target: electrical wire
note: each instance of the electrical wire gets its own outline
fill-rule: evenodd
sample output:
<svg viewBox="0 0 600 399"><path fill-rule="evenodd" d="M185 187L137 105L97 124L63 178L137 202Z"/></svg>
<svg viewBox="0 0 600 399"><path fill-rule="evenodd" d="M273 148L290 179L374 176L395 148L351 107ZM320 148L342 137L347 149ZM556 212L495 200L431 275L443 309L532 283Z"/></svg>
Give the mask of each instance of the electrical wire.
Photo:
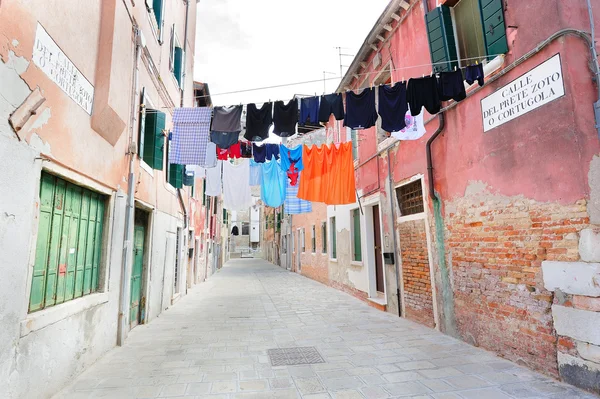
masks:
<svg viewBox="0 0 600 399"><path fill-rule="evenodd" d="M196 99L216 96L242 93L246 92L264 90L283 87L321 82L331 80L336 80L343 79L340 77L334 77L330 78L323 78L316 80L304 81L284 84L260 87L219 93L199 96L195 96ZM493 54L485 56L457 59L446 61L401 67L390 69L391 72L395 71L418 68L429 66L441 65L455 62L477 60L484 58L499 56L504 54ZM363 76L382 72L380 70L376 70L363 73L353 74L351 76Z"/></svg>

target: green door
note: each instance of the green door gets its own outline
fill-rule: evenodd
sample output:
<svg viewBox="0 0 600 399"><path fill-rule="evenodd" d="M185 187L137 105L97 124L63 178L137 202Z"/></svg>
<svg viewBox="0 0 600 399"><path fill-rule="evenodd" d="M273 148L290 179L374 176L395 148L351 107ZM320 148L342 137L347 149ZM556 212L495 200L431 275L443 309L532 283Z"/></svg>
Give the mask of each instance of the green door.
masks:
<svg viewBox="0 0 600 399"><path fill-rule="evenodd" d="M145 230L143 226L136 225L134 229L134 242L133 267L131 277L131 282L130 295L131 299L130 304L130 326L132 328L139 324L141 311L141 307L140 304L142 296L142 281L143 259L144 237Z"/></svg>

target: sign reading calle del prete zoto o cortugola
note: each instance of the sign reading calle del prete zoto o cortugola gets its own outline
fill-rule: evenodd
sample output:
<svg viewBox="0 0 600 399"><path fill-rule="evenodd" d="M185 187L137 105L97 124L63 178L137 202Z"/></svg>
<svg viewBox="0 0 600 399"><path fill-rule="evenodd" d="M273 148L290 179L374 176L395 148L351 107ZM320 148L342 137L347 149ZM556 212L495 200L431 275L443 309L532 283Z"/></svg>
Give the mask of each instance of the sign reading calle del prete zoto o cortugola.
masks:
<svg viewBox="0 0 600 399"><path fill-rule="evenodd" d="M517 79L481 100L484 132L486 132L523 115L565 95L560 55L556 55L534 68Z"/></svg>
<svg viewBox="0 0 600 399"><path fill-rule="evenodd" d="M92 115L92 108L94 93L94 87L83 75L48 34L44 28L38 23L32 58L34 63L75 102L89 114Z"/></svg>

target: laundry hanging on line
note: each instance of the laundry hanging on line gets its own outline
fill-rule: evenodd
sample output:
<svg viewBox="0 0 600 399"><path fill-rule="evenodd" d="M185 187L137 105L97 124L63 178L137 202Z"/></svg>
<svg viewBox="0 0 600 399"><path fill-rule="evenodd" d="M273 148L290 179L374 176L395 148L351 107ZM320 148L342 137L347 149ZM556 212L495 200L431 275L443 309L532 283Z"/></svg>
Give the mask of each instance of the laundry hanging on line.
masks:
<svg viewBox="0 0 600 399"><path fill-rule="evenodd" d="M336 144L308 147L304 145L303 160L304 170L300 179L298 198L314 202L320 202L330 205L340 205L356 203L354 167L352 155L352 142Z"/></svg>
<svg viewBox="0 0 600 399"><path fill-rule="evenodd" d="M204 107L193 107L191 108L175 108L173 116L173 132L169 155L169 162L173 164L193 165L206 166L206 153L209 140L209 131L211 119L211 109Z"/></svg>
<svg viewBox="0 0 600 399"><path fill-rule="evenodd" d="M312 203L308 201L298 198L297 193L298 195L299 185L292 185L288 179L286 187L286 195L284 203L284 213L290 215L308 213L312 212ZM302 172L299 172L300 177Z"/></svg>
<svg viewBox="0 0 600 399"><path fill-rule="evenodd" d="M273 108L273 118L274 126L273 133L278 136L283 137L289 137L296 134L296 126L298 122L298 100L294 98L286 104L282 101L275 101Z"/></svg>
<svg viewBox="0 0 600 399"><path fill-rule="evenodd" d="M259 186L261 185L262 177L262 171L261 164L257 163L252 159L250 159L250 170L249 185L252 186Z"/></svg>
<svg viewBox="0 0 600 399"><path fill-rule="evenodd" d="M262 141L268 138L270 126L272 125L273 119L272 111L273 109L273 105L270 101L263 104L260 109L253 103L247 104L246 127L246 132L244 136L248 141Z"/></svg>
<svg viewBox="0 0 600 399"><path fill-rule="evenodd" d="M261 192L261 198L267 206L275 208L283 205L286 197L286 192L287 178L285 173L278 164L278 162L273 156L270 161L261 164L262 171Z"/></svg>
<svg viewBox="0 0 600 399"><path fill-rule="evenodd" d="M249 182L250 174L250 164L248 159L242 159L236 165L228 161L223 163L223 204L224 208L232 211L247 210L252 204L252 199Z"/></svg>
<svg viewBox="0 0 600 399"><path fill-rule="evenodd" d="M216 167L212 168L206 169L205 191L205 195L214 197L222 195L222 165L223 161L219 160L217 163Z"/></svg>
<svg viewBox="0 0 600 399"><path fill-rule="evenodd" d="M280 158L280 148L278 144L269 143L261 145L258 145L255 143L252 144L253 157L254 161L258 163L263 163L269 160L274 156L276 160Z"/></svg>
<svg viewBox="0 0 600 399"><path fill-rule="evenodd" d="M298 186L299 172L303 170L303 165L302 158L303 148L302 146L298 146L294 148L289 148L282 144L280 146L280 166L284 172L286 172L289 181L292 186Z"/></svg>
<svg viewBox="0 0 600 399"><path fill-rule="evenodd" d="M358 93L350 91L346 93L346 111L344 121L344 126L349 127L356 130L369 128L375 126L378 116L376 109L375 89L367 88Z"/></svg>

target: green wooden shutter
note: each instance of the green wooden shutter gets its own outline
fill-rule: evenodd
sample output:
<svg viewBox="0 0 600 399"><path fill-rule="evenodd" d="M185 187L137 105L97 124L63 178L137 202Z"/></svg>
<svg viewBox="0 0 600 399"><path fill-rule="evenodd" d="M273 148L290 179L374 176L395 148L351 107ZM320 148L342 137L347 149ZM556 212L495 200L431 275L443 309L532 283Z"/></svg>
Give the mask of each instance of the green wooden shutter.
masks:
<svg viewBox="0 0 600 399"><path fill-rule="evenodd" d="M31 312L61 303L94 291L93 284L98 285L94 280L94 267L98 275L100 262L101 248L102 224L104 212L104 204L101 196L88 190L83 189L56 177L43 173L41 178L40 193L40 212L34 269L32 279L29 311ZM94 252L88 259L92 247ZM86 270L92 271L88 276Z"/></svg>
<svg viewBox="0 0 600 399"><path fill-rule="evenodd" d="M332 258L337 258L337 238L336 221L334 216L331 220L331 230L330 235L331 233L332 251Z"/></svg>
<svg viewBox="0 0 600 399"><path fill-rule="evenodd" d="M227 224L228 222L227 217L228 213L227 215L227 210L225 209L223 209L223 224Z"/></svg>
<svg viewBox="0 0 600 399"><path fill-rule="evenodd" d="M504 12L502 4L502 0L479 0L480 10L485 42L486 51L489 59L494 58L496 55L508 53L508 46L504 16Z"/></svg>
<svg viewBox="0 0 600 399"><path fill-rule="evenodd" d="M206 205L206 177L203 181L203 185L202 202L203 206Z"/></svg>
<svg viewBox="0 0 600 399"><path fill-rule="evenodd" d="M434 72L446 71L450 71L458 66L456 44L452 22L452 19L449 7L442 5L427 13L426 18L426 24L430 49L430 54ZM480 0L484 2L489 0Z"/></svg>
<svg viewBox="0 0 600 399"><path fill-rule="evenodd" d="M145 109L145 88L142 88L140 95L139 123L138 142L138 155L142 158L144 153L145 135L145 120L146 116Z"/></svg>
<svg viewBox="0 0 600 399"><path fill-rule="evenodd" d="M29 309L30 312L43 308L44 304L44 299L46 275L46 269L50 248L50 237L52 218L54 191L55 186L53 177L46 174L42 174L40 189L40 211L38 227L35 260L33 271Z"/></svg>
<svg viewBox="0 0 600 399"><path fill-rule="evenodd" d="M360 226L360 217L359 210L353 210L353 249L354 250L353 255L353 260L358 262L362 261L361 235Z"/></svg>
<svg viewBox="0 0 600 399"><path fill-rule="evenodd" d="M183 171L184 165L174 164L170 164L169 177L168 181L173 187L178 188L182 188L183 186Z"/></svg>
<svg viewBox="0 0 600 399"><path fill-rule="evenodd" d="M69 183L68 191L71 191L71 206L70 213L71 213L69 234L68 243L67 266L67 275L65 283L65 302L74 298L76 266L76 254L78 234L79 234L81 205L82 197L82 189Z"/></svg>
<svg viewBox="0 0 600 399"><path fill-rule="evenodd" d="M179 47L175 47L175 56L173 72L178 83L181 88L182 81L183 63L183 49Z"/></svg>
<svg viewBox="0 0 600 399"><path fill-rule="evenodd" d="M143 158L146 163L156 170L163 170L164 151L165 139L163 132L166 125L166 117L164 113L156 110L149 109L146 114L145 123L145 138Z"/></svg>
<svg viewBox="0 0 600 399"><path fill-rule="evenodd" d="M163 6L163 0L153 0L153 10L157 24L159 32L159 39L158 37L159 42L162 42L163 22L163 15L164 11Z"/></svg>

